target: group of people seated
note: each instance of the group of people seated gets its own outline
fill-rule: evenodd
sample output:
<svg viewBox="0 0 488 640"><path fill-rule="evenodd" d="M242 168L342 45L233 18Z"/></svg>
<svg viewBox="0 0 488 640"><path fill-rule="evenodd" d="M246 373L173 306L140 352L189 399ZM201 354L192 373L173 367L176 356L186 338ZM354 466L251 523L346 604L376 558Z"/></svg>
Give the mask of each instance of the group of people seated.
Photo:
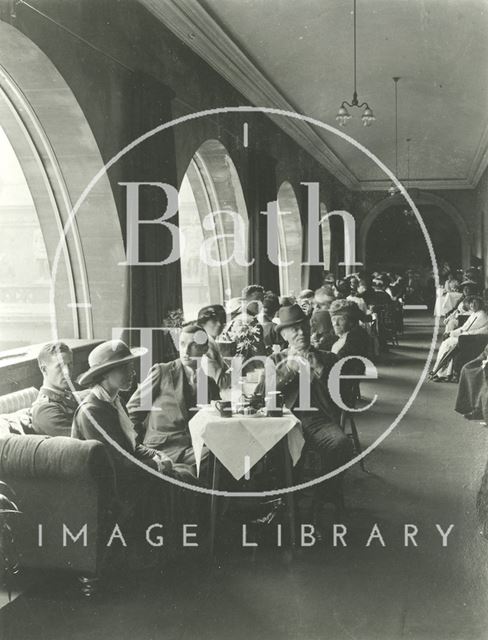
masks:
<svg viewBox="0 0 488 640"><path fill-rule="evenodd" d="M437 297L436 312L442 319L441 325L444 329L442 339L430 377L435 382L444 382L459 383L455 404L455 410L469 419L481 420L483 416L483 403L487 394L486 379L488 356L488 322L487 301L483 288L479 269L472 267L465 271L444 269L444 283ZM477 357L467 362L460 344L460 336L478 336L476 343L479 349Z"/></svg>
<svg viewBox="0 0 488 640"><path fill-rule="evenodd" d="M240 298L231 299L225 307L219 304L208 305L199 310L197 318L184 324L179 332L178 357L172 361L155 364L141 383L135 388L135 362L146 352L143 347L130 349L122 340L107 341L94 348L88 358L89 368L77 378L76 384L84 390L73 393L73 354L64 342L47 343L37 356L44 383L32 408L32 428L38 434L98 440L105 445L115 468L118 491L124 498L133 499L145 467L191 484L207 482L208 475L201 467L198 475L188 424L201 405L220 399L233 386L232 363L237 355L243 361L242 374L253 371L256 384L254 396L263 397L266 393L265 359L273 361L277 374L275 390L281 392L285 406L300 419L305 441L304 451L311 450L319 455L322 475L342 466L353 457L353 444L340 427L340 409L331 398L327 382L331 367L340 359L351 356L369 357L372 352L371 316L386 306L393 308L402 295L399 283L376 274L374 278L364 272L337 281L327 275L320 289L302 291L296 298L280 297L258 285L248 285ZM336 502L341 489L340 478L334 478L319 486L309 507L315 511L318 503ZM304 410L299 407L300 360L308 363L310 370L310 408ZM363 361L353 358L343 367L342 374L359 375L365 371ZM353 390L345 382L341 395L346 403L354 403ZM300 462L295 469L297 483L302 480L303 466ZM198 394L203 387L206 396L203 400Z"/></svg>

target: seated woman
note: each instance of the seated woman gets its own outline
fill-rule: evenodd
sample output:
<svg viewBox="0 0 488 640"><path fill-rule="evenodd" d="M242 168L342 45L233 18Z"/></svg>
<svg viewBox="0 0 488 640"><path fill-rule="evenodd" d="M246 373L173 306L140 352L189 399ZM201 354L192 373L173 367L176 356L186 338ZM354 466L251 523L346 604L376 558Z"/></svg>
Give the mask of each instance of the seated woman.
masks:
<svg viewBox="0 0 488 640"><path fill-rule="evenodd" d="M457 305L448 312L446 312L444 317L445 331L445 335L449 335L449 332L460 327L460 318L468 313L468 309L466 300L470 297L478 294L478 288L474 283L464 282L459 286L462 287L462 295Z"/></svg>
<svg viewBox="0 0 488 640"><path fill-rule="evenodd" d="M90 368L77 379L80 386L91 386L90 391L75 413L72 427L71 436L83 440L94 439L104 443L114 466L119 493L131 492L136 474L140 475L143 470L134 460L140 461L147 467L163 473L182 475L191 480L192 475L185 465L177 466L173 464L170 458L163 453L140 444L135 429L119 396L119 392L130 387L134 374L133 361L143 355L147 350L143 348L131 349L121 340L112 340L98 345L89 355L88 361Z"/></svg>
<svg viewBox="0 0 488 640"><path fill-rule="evenodd" d="M90 391L75 413L71 436L83 440L97 440L103 443L112 461L115 474L116 500L114 507L116 522L124 525L124 536L128 544L128 557L123 561L138 567L159 562L156 550L140 546L144 539L143 532L150 523L167 521L174 516L174 509L171 505L171 493L166 490L166 485L148 469L191 483L195 482L190 468L183 464L175 464L163 453L139 443L137 433L118 394L130 387L134 372L133 361L148 350L141 348L131 350L121 340L112 340L97 346L89 355L89 369L77 379L80 385L91 387ZM187 508L194 509L193 504L189 503ZM150 551L156 551L153 557Z"/></svg>
<svg viewBox="0 0 488 640"><path fill-rule="evenodd" d="M453 372L453 360L455 356L460 335L471 335L488 333L488 315L483 307L483 301L481 297L477 296L469 296L465 301L468 308L469 316L465 323L459 328L451 330L440 346L434 367L430 374L430 378L436 382L457 382L457 377Z"/></svg>
<svg viewBox="0 0 488 640"><path fill-rule="evenodd" d="M333 328L337 337L335 342L332 344L331 351L337 355L338 359L354 356L368 357L370 347L370 340L367 331L359 326L359 319L361 312L355 303L347 300L337 300L330 306L330 312ZM342 372L347 375L360 375L364 374L364 363L360 360L350 360L343 365ZM341 389L341 395L347 404L346 398L350 393L351 386L350 381L342 381L344 389Z"/></svg>
<svg viewBox="0 0 488 640"><path fill-rule="evenodd" d="M333 343L337 338L333 330L332 323L329 311L330 305L335 301L334 291L332 287L327 285L321 287L315 291L314 300L314 310L310 318L311 342L312 346L321 351L329 351Z"/></svg>
<svg viewBox="0 0 488 640"><path fill-rule="evenodd" d="M460 413L467 419L471 420L482 419L482 404L484 396L486 393L486 378L488 374L488 344L481 354L475 359L469 362L462 367L460 376L455 408L456 412Z"/></svg>
<svg viewBox="0 0 488 640"><path fill-rule="evenodd" d="M442 292L437 298L435 310L435 314L444 317L448 316L459 304L464 295L459 290L459 282L455 279L450 279L445 282Z"/></svg>
<svg viewBox="0 0 488 640"><path fill-rule="evenodd" d="M355 291L348 295L346 299L356 304L361 312L363 313L365 318L368 314L368 308L366 303L363 297L359 295L357 288Z"/></svg>
<svg viewBox="0 0 488 640"><path fill-rule="evenodd" d="M331 351L337 355L339 359L353 355L367 357L369 350L369 337L366 331L359 324L362 313L354 302L346 300L336 300L331 306L329 310L336 339L331 347Z"/></svg>
<svg viewBox="0 0 488 640"><path fill-rule="evenodd" d="M228 388L231 383L231 374L227 365L221 353L217 339L222 332L226 322L226 312L222 305L217 304L206 306L199 310L198 314L197 323L207 333L208 339L208 350L202 357L201 366L206 375L214 380L220 389Z"/></svg>

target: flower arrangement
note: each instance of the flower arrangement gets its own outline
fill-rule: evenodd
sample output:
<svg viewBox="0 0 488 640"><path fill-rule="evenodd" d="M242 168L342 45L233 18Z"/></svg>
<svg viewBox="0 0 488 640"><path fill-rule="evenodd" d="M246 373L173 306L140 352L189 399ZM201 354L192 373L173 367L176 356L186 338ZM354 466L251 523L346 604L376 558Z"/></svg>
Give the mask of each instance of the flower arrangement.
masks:
<svg viewBox="0 0 488 640"><path fill-rule="evenodd" d="M181 328L184 322L184 314L182 308L178 308L168 312L168 313L163 320L163 328Z"/></svg>
<svg viewBox="0 0 488 640"><path fill-rule="evenodd" d="M262 329L258 322L247 322L241 319L237 319L234 323L229 332L229 335L232 341L236 343L236 355L243 357L244 359L248 359L259 353L262 339Z"/></svg>

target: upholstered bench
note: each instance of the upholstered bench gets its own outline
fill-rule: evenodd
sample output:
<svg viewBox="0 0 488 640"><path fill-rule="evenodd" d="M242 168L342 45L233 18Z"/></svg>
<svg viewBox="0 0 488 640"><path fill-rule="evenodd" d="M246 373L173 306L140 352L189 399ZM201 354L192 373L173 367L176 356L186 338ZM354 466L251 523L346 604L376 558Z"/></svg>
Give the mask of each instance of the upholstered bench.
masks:
<svg viewBox="0 0 488 640"><path fill-rule="evenodd" d="M20 565L25 567L49 569L68 569L84 577L85 590L99 575L104 557L104 548L101 544L112 521L110 513L113 497L114 483L113 472L103 445L95 441L84 442L62 437L10 435L0 440L0 478L14 490L21 515L13 521ZM86 547L81 538L74 543L63 527L68 528L74 538L84 526L87 539Z"/></svg>
<svg viewBox="0 0 488 640"><path fill-rule="evenodd" d="M77 573L81 580L83 593L91 596L101 570L106 549L107 533L113 525L112 509L114 494L114 472L104 446L96 441L81 441L69 438L42 436L29 433L27 421L28 409L38 393L34 388L0 397L0 472L0 478L15 491L17 505L22 513L12 519L20 566L43 569L66 569ZM72 540L85 526L87 542L85 547L82 533L77 541Z"/></svg>

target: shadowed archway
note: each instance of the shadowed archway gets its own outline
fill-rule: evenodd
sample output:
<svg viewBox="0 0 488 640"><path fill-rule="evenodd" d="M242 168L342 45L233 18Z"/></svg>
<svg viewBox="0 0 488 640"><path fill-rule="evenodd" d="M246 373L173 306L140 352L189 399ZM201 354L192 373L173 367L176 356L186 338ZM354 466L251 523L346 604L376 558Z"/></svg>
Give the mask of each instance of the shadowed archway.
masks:
<svg viewBox="0 0 488 640"><path fill-rule="evenodd" d="M470 234L465 221L453 205L437 195L416 190L410 190L409 194L419 209L433 243L437 261L444 259L449 255L449 251L453 252L449 260L458 260L458 267L467 268L470 263ZM396 212L398 225L392 239L405 245L408 236L409 242L415 242L420 261L425 262L425 257L428 253L426 242L416 218L411 214L404 215L403 211L410 209L401 193L392 197L388 196L373 207L363 221L359 230L359 259L365 264L367 268L371 268L375 258L371 254L371 243L370 234L381 228L381 220L386 211ZM385 247L386 254L382 256L382 263L386 260L389 248ZM401 234L400 229L407 229L407 236ZM398 261L400 256L395 257L392 252L392 258ZM384 236L383 243L388 242L388 238ZM428 259L428 268L432 268Z"/></svg>

